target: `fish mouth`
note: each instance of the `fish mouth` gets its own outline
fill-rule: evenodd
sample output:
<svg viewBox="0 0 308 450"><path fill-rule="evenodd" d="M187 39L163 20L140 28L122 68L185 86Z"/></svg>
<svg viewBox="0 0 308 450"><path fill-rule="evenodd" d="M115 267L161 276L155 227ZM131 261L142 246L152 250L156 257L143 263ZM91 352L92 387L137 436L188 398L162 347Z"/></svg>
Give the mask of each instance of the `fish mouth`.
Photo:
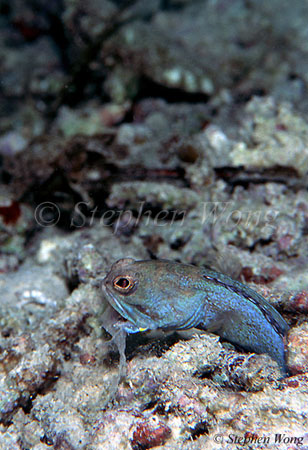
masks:
<svg viewBox="0 0 308 450"><path fill-rule="evenodd" d="M142 327L143 328L152 329L149 323L149 319L148 315L144 313L137 309L136 305L128 305L124 302L122 303L116 298L111 290L108 286L108 281L105 277L102 287L105 294L106 294L107 300L112 307L125 319L133 325L138 328Z"/></svg>
<svg viewBox="0 0 308 450"><path fill-rule="evenodd" d="M123 317L132 323L135 324L135 323L131 318L131 317L128 313L128 312L112 293L108 287L106 277L103 281L103 283L102 287L112 307Z"/></svg>

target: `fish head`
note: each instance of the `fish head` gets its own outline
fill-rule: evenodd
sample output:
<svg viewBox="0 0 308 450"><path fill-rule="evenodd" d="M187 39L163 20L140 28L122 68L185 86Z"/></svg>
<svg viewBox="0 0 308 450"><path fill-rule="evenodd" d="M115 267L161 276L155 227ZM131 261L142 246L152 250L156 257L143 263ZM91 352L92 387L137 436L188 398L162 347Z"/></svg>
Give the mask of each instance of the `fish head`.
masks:
<svg viewBox="0 0 308 450"><path fill-rule="evenodd" d="M193 313L189 307L190 304L189 299L191 290L187 287L187 283L183 283L183 275L178 271L179 265L175 263L164 261L136 261L131 258L125 258L114 263L103 281L103 287L107 300L115 310L135 327L135 331L143 331L147 329L155 329L159 328L168 329L178 329L183 328Z"/></svg>

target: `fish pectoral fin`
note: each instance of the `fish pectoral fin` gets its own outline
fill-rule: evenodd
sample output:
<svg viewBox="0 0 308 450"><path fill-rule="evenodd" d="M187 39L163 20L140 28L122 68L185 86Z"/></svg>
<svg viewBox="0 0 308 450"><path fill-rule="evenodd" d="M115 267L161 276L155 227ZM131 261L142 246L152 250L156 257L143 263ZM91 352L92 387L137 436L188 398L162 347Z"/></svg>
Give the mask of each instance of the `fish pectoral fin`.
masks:
<svg viewBox="0 0 308 450"><path fill-rule="evenodd" d="M234 311L224 311L216 314L212 317L202 323L197 327L205 331L213 333L218 334L218 335L228 327L232 326L231 324L237 323L240 319L238 313Z"/></svg>
<svg viewBox="0 0 308 450"><path fill-rule="evenodd" d="M193 313L190 317L188 317L183 323L175 325L174 329L181 330L194 328L198 328L199 323L200 325L203 309L203 305L200 305Z"/></svg>

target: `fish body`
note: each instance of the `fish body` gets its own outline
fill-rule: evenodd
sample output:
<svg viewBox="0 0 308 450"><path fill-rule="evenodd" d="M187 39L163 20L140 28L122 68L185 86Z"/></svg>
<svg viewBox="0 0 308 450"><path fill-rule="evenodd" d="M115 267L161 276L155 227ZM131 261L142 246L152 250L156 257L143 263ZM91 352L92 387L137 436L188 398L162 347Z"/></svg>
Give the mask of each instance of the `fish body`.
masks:
<svg viewBox="0 0 308 450"><path fill-rule="evenodd" d="M234 344L254 353L266 353L276 360L285 374L284 344L283 338L288 329L288 325L277 311L259 294L247 286L223 274L207 269L171 261L163 260L136 261L130 258L118 260L113 266L103 281L103 288L110 304L121 316L127 320L126 331L130 333L154 329L173 330L189 329L194 327L215 333Z"/></svg>

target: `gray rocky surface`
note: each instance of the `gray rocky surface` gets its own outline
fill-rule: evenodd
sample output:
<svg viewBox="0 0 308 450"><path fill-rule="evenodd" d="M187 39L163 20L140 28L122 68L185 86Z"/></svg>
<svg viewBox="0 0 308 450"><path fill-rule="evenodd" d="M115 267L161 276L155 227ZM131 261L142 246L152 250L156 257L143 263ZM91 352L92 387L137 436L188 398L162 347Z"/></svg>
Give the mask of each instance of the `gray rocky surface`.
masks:
<svg viewBox="0 0 308 450"><path fill-rule="evenodd" d="M0 173L0 449L13 450L102 450L109 449L142 450L151 448L192 450L253 448L298 450L308 448L307 420L308 209L307 184L308 158L307 85L308 81L307 4L301 0L243 1L211 0L125 1L97 0L83 1L0 0ZM128 337L126 348L126 376L118 351L125 342L111 340L108 330L119 317L108 308L100 284L111 264L124 256L137 259L166 258L218 269L253 287L278 309L291 327L285 343L289 376L282 380L277 364L268 356L245 353L212 334L191 331L179 334L135 334Z"/></svg>

